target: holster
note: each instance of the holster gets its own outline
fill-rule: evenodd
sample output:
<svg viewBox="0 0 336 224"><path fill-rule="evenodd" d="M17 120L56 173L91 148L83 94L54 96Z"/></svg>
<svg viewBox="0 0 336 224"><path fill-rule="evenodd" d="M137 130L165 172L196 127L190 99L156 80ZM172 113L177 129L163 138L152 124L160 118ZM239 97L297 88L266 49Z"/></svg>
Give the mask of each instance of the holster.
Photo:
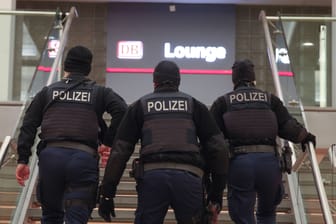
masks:
<svg viewBox="0 0 336 224"><path fill-rule="evenodd" d="M95 199L95 203L98 204L100 203L101 195L101 190L102 186L100 185L98 185L98 186Z"/></svg>
<svg viewBox="0 0 336 224"><path fill-rule="evenodd" d="M129 171L129 176L134 178L137 181L141 180L142 178L143 180L144 172L144 165L140 158L135 158L132 163L132 168L130 172Z"/></svg>
<svg viewBox="0 0 336 224"><path fill-rule="evenodd" d="M47 145L46 141L42 140L41 139L37 145L36 150L38 156L44 148L45 149Z"/></svg>
<svg viewBox="0 0 336 224"><path fill-rule="evenodd" d="M82 207L89 210L90 218L91 220L91 214L94 208L96 207L97 203L97 196L99 191L98 188L98 182L92 184L88 186L80 187L76 187L74 188L70 187L66 188L66 192L70 195L71 194L73 195L64 201L64 205L66 209L70 207L71 206L77 206Z"/></svg>
<svg viewBox="0 0 336 224"><path fill-rule="evenodd" d="M286 173L291 174L292 168L292 151L289 145L286 145L282 147L279 154L280 154L279 157L280 168L283 173L288 172Z"/></svg>
<svg viewBox="0 0 336 224"><path fill-rule="evenodd" d="M207 205L208 204L207 199L208 195L211 190L213 182L212 184L212 181L211 176L208 170L206 168L206 172L204 174L202 179L203 183L203 192L204 196L203 201L203 208L202 212L199 212L198 215L194 216L193 219L193 224L212 224L213 217L214 215Z"/></svg>

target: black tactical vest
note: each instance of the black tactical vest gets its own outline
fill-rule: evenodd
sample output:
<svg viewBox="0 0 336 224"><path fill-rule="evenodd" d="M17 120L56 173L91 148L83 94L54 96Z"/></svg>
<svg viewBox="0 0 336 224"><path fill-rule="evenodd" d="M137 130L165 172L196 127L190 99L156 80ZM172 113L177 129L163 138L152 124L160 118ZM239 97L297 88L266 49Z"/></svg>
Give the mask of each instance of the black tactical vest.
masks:
<svg viewBox="0 0 336 224"><path fill-rule="evenodd" d="M46 141L65 140L79 141L85 143L89 143L92 145L96 145L99 128L97 116L94 103L98 89L93 84L93 82L87 81L73 88L68 88L81 80L75 80L68 83L64 81L57 82L49 87L47 94L47 101L48 103L45 109L41 126L41 139Z"/></svg>
<svg viewBox="0 0 336 224"><path fill-rule="evenodd" d="M275 141L278 129L277 121L275 113L271 109L271 104L270 100L271 94L268 93L255 88L247 87L242 87L225 95L225 99L227 106L227 112L223 113L223 118L225 125L225 129L227 130L226 137L228 137L232 146L252 145L257 145L261 144L266 145L275 145Z"/></svg>
<svg viewBox="0 0 336 224"><path fill-rule="evenodd" d="M193 101L191 96L180 92L165 92L163 93L154 93L146 95L140 99L144 113L144 122L142 132L141 151L139 152L143 155L164 152L199 152L199 148L197 142L197 137L194 123L192 118L193 110Z"/></svg>

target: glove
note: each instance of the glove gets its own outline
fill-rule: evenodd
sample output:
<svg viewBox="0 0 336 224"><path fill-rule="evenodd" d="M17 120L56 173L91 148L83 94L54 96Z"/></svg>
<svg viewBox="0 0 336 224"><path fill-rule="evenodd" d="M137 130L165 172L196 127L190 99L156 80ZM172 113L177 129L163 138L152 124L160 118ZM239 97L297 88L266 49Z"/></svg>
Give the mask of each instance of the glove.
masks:
<svg viewBox="0 0 336 224"><path fill-rule="evenodd" d="M217 215L221 210L222 208L223 198L223 193L215 194L211 192L210 192L208 196L207 201L208 207L211 207L211 209L216 208Z"/></svg>
<svg viewBox="0 0 336 224"><path fill-rule="evenodd" d="M16 171L16 177L17 181L21 186L25 186L25 181L29 178L30 174L30 170L28 165L24 164L20 164L20 162L17 166Z"/></svg>
<svg viewBox="0 0 336 224"><path fill-rule="evenodd" d="M106 222L111 222L111 216L114 217L116 217L115 212L114 202L113 198L109 198L102 196L101 196L99 204L98 212L99 216L103 218Z"/></svg>
<svg viewBox="0 0 336 224"><path fill-rule="evenodd" d="M306 150L306 145L310 142L312 142L315 148L316 146L316 136L310 133L308 133L306 137L302 140L301 144L302 150L304 153Z"/></svg>
<svg viewBox="0 0 336 224"><path fill-rule="evenodd" d="M207 190L208 192L207 200L207 204L213 203L211 204L218 206L218 213L222 208L223 198L223 194L226 184L226 175L224 174L219 175L217 174L212 173L211 176L211 183Z"/></svg>
<svg viewBox="0 0 336 224"><path fill-rule="evenodd" d="M218 204L214 204L211 202L210 202L207 207L207 209L210 214L211 215L207 218L209 218L208 223L215 224L219 223L218 222L218 216L220 212L221 209L220 209Z"/></svg>
<svg viewBox="0 0 336 224"><path fill-rule="evenodd" d="M100 163L100 167L105 168L111 151L111 147L107 146L103 144L99 146L98 151L99 154L101 158Z"/></svg>

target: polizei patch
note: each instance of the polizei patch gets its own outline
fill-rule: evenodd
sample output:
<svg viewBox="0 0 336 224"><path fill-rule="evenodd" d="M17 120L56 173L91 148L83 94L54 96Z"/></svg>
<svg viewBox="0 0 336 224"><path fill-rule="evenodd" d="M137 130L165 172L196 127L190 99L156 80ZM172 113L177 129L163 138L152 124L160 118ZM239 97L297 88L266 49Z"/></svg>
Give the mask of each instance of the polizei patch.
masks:
<svg viewBox="0 0 336 224"><path fill-rule="evenodd" d="M238 103L247 102L255 102L259 101L263 102L267 102L267 94L262 92L244 92L240 93L236 93L229 95L230 103L235 103L240 102Z"/></svg>
<svg viewBox="0 0 336 224"><path fill-rule="evenodd" d="M52 95L52 99L55 99L60 101L77 102L81 102L86 103L91 102L91 93L92 92L83 90L73 91L55 90L53 90Z"/></svg>
<svg viewBox="0 0 336 224"><path fill-rule="evenodd" d="M147 101L146 104L147 111L148 113L159 112L187 112L189 108L188 105L188 100L184 99L176 99L172 98L174 99L155 99Z"/></svg>

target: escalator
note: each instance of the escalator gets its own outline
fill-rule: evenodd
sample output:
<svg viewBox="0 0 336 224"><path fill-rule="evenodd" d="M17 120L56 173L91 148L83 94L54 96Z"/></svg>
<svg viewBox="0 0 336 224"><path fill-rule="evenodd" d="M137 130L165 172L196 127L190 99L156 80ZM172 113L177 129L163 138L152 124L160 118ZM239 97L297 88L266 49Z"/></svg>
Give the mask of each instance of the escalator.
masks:
<svg viewBox="0 0 336 224"><path fill-rule="evenodd" d="M267 17L265 12L261 10L260 17L264 30L268 56L274 82L276 93L290 111L307 129L311 131L310 123L306 116L306 111L303 105L318 108L326 107L331 100L329 99L330 95L327 79L327 57L328 59L326 36L325 30L328 23L326 18L288 17L283 16ZM336 184L333 180L335 176L334 170L331 164L330 157L325 155L326 147L321 141L316 150L312 144L309 145L308 150L304 153L299 145L290 144L293 151L293 171L291 175L287 175L288 191L292 203L291 210L295 219L295 223L334 223L335 219L335 214L332 208L335 195L334 189ZM328 125L329 122L321 119L319 125ZM319 42L319 47L311 48L305 48L311 46ZM312 28L320 27L320 32L315 32ZM307 38L313 39L317 42L308 42ZM303 37L307 39L301 44L301 37ZM319 142L319 136L325 133L316 133ZM312 52L318 48L318 52ZM318 112L322 115L322 109ZM304 69L300 66L306 65ZM306 30L309 34L304 33Z"/></svg>
<svg viewBox="0 0 336 224"><path fill-rule="evenodd" d="M60 74L58 74L60 61L64 48L70 24L72 19L76 14L75 8L72 8L69 13L63 13L57 10L54 12L13 11L7 12L0 12L7 17L11 15L16 23L16 36L15 55L15 68L14 76L20 78L22 82L16 82L13 88L13 96L5 103L1 103L1 108L14 108L15 113L3 112L5 119L12 119L16 121L9 125L7 136L3 140L0 153L1 163L0 176L1 180L0 185L0 223L29 223L28 207L34 206L35 197L34 196L35 181L37 177L35 146L32 150L33 154L30 161L30 171L31 169L30 181L23 188L16 183L15 174L16 162L17 158L16 153L16 140L18 133L18 128L23 117L25 109L29 104L32 98L42 87L50 84L59 79ZM15 100L17 103L7 103Z"/></svg>

